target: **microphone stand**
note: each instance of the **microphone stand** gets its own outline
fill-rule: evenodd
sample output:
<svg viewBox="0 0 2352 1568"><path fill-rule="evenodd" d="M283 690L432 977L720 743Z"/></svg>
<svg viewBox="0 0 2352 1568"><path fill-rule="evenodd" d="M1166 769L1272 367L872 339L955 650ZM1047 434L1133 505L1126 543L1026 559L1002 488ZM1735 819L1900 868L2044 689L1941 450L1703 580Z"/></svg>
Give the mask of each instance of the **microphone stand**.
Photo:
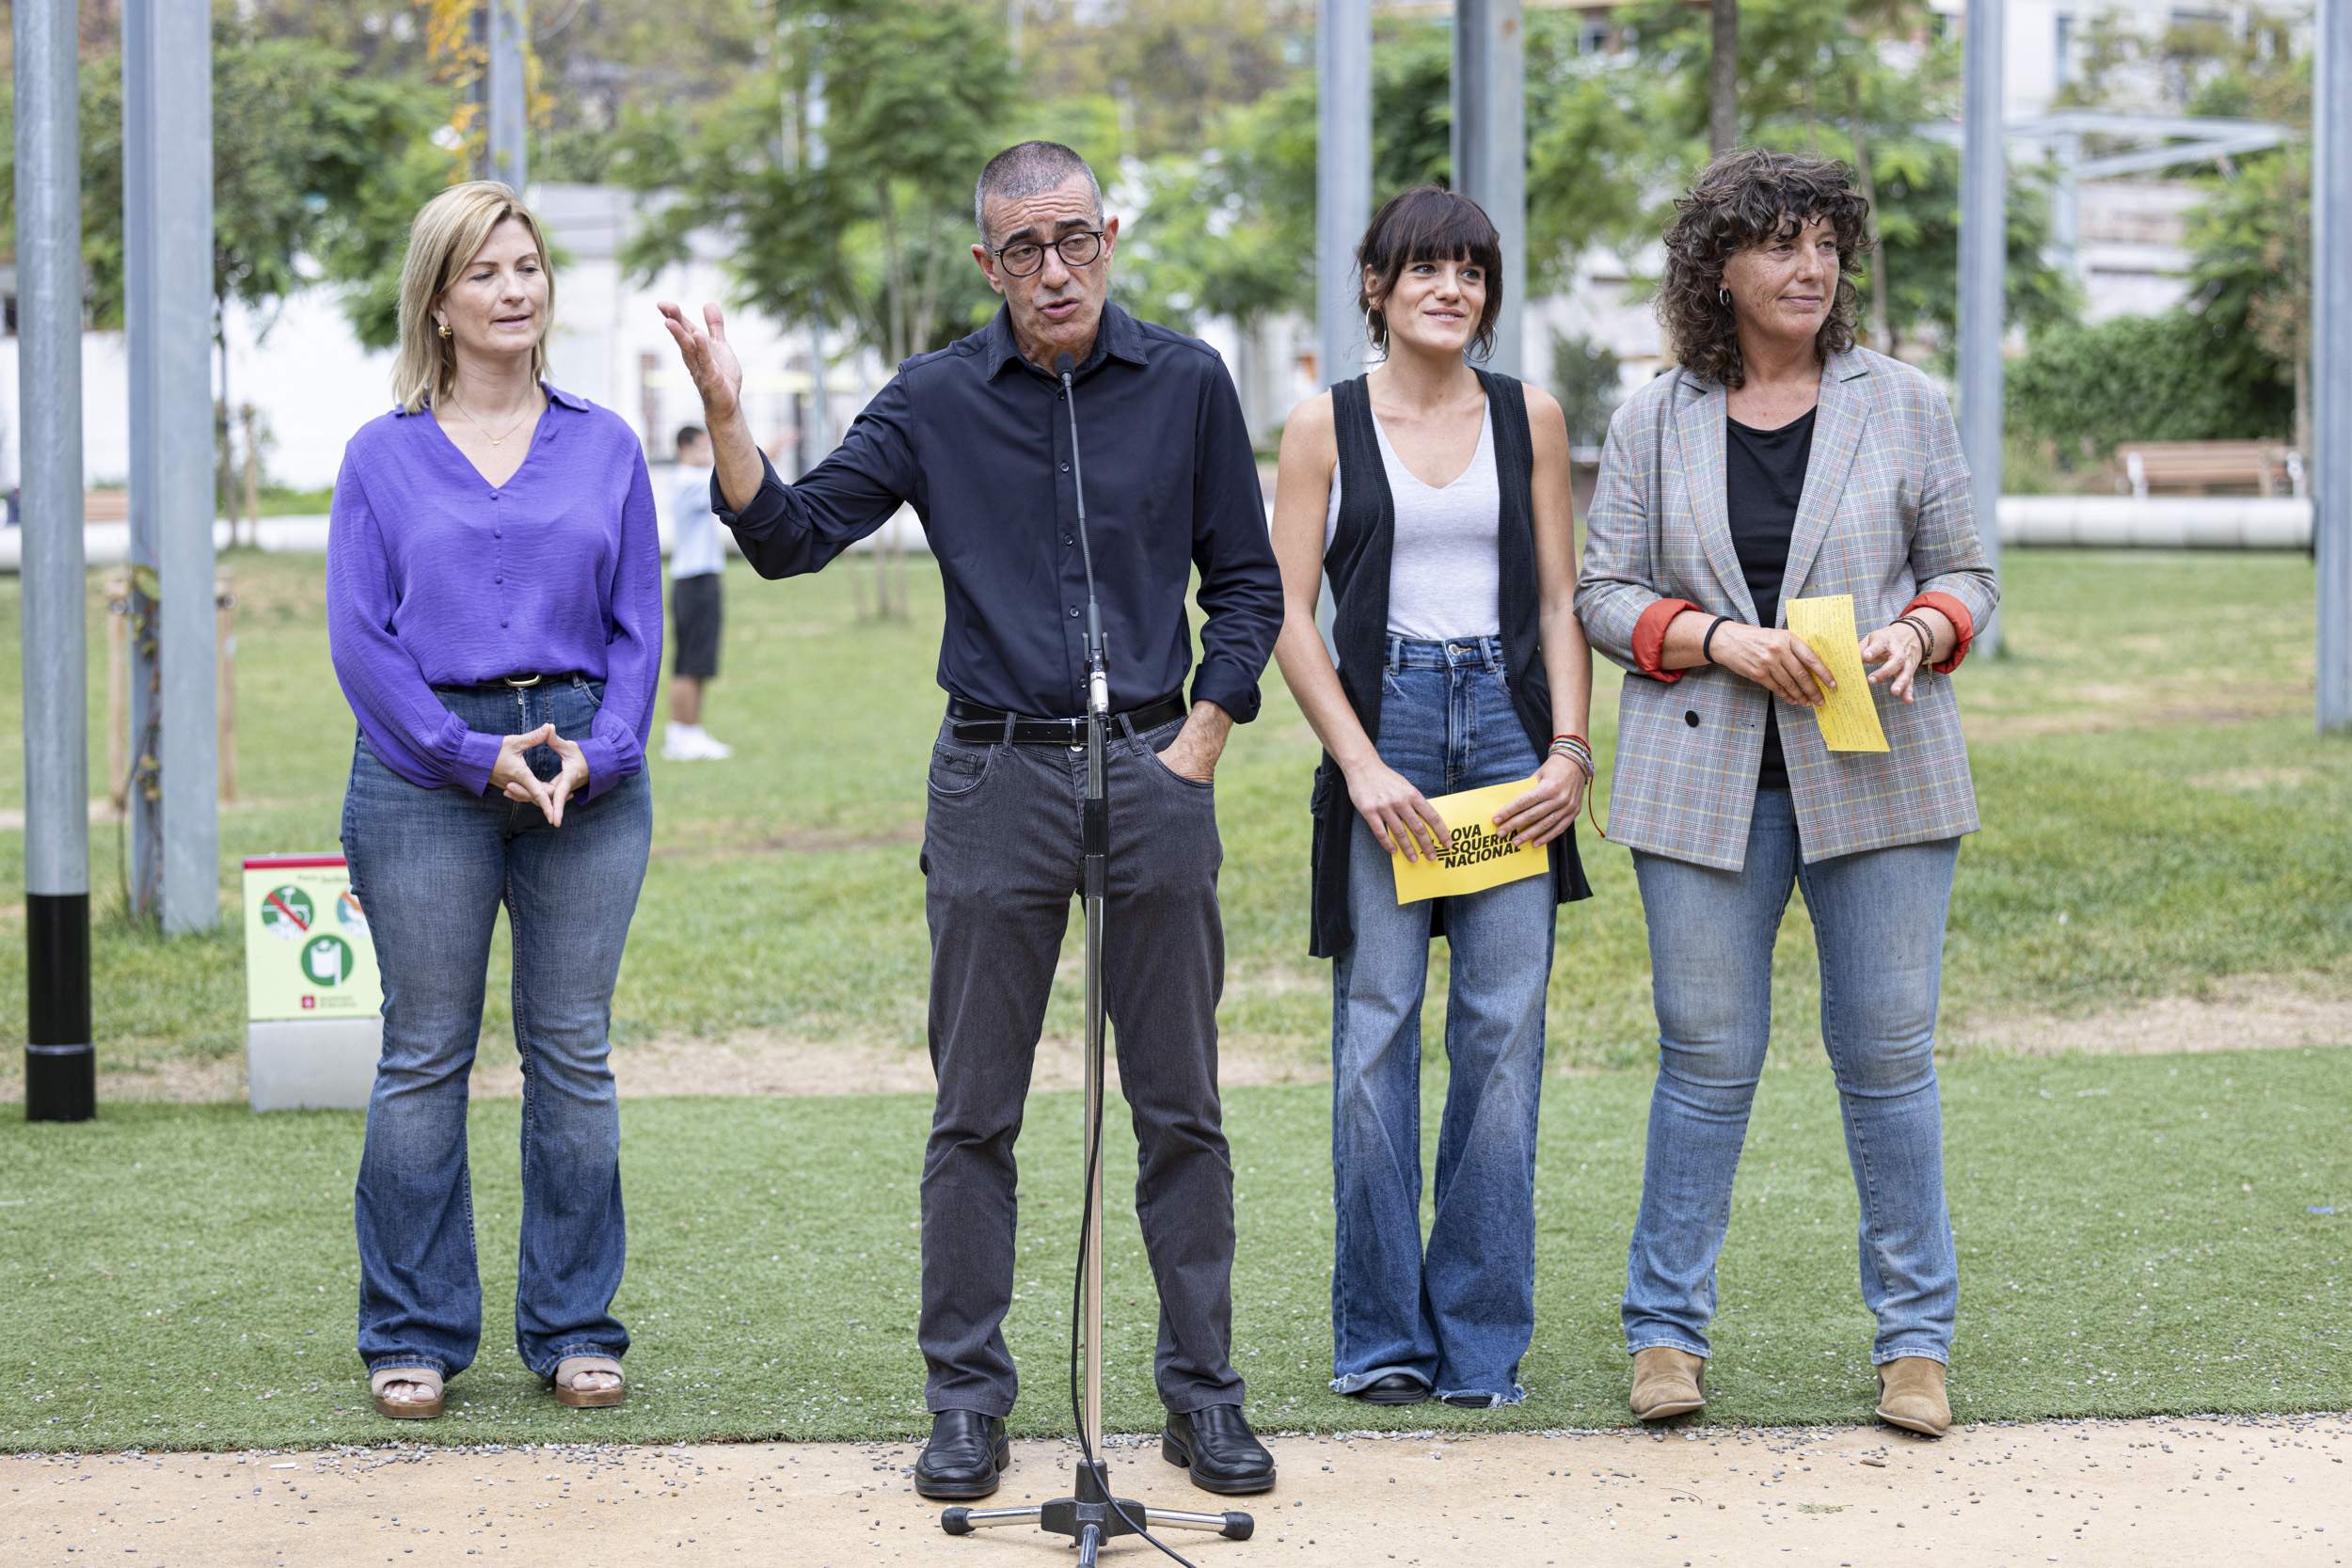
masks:
<svg viewBox="0 0 2352 1568"><path fill-rule="evenodd" d="M1150 1536L1150 1526L1216 1531L1229 1540L1249 1540L1255 1523L1246 1512L1204 1513L1156 1509L1112 1494L1101 1450L1103 1279L1101 1240L1104 1201L1101 1162L1105 1031L1103 938L1107 875L1108 815L1105 748L1110 717L1104 633L1094 588L1078 443L1072 356L1064 353L1055 364L1069 411L1078 527L1088 587L1086 743L1087 784L1082 819L1086 1037L1085 1091L1086 1204L1081 1231L1078 1295L1072 1333L1082 1348L1082 1399L1077 1402L1079 1457L1073 1495L1029 1507L982 1510L953 1506L942 1513L942 1528L951 1535L966 1535L976 1529L1026 1523L1074 1541L1080 1568L1096 1568L1101 1544L1121 1535L1137 1534L1181 1563L1185 1560Z"/></svg>

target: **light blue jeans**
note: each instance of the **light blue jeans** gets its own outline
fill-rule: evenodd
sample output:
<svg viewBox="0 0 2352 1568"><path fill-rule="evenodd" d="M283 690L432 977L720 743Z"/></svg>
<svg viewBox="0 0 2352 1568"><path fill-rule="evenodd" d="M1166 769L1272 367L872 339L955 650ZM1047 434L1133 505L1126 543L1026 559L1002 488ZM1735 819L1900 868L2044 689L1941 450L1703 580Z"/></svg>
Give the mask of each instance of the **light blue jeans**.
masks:
<svg viewBox="0 0 2352 1568"><path fill-rule="evenodd" d="M1801 887L1818 936L1823 1035L1840 1099L1849 1159L1860 1199L1859 1258L1862 1298L1877 1321L1873 1363L1915 1356L1947 1361L1958 1301L1957 1264L1944 1194L1939 1093L1932 1054L1943 942L1959 840L1950 839L1869 850L1804 865L1789 792L1758 790L1743 870L1730 873L1637 850L1634 859L1646 918L1661 1049L1648 1127L1643 1195L1633 1234L1621 1317L1629 1353L1663 1345L1708 1356L1707 1326L1716 1307L1715 1262L1726 1230L1733 1182L1770 1031L1772 950L1792 887Z"/></svg>
<svg viewBox="0 0 2352 1568"><path fill-rule="evenodd" d="M549 828L537 805L413 785L391 772L359 740L342 816L342 845L379 958L385 997L383 1040L357 1184L356 1217L360 1269L358 1350L369 1370L424 1366L453 1376L475 1358L482 1309L467 1151L468 1082L480 1031L488 953L499 906L505 904L512 932L514 1019L523 1074L520 1244L516 1311L516 1348L528 1368L545 1377L568 1354L622 1355L629 1337L609 1310L622 1276L625 1254L617 1105L608 1058L611 997L649 852L650 786L643 772L589 802L571 801L560 829ZM587 736L601 687L569 679L516 690L438 690L441 702L477 732L518 734L551 721L567 739ZM549 747L529 754L539 776L552 777L559 763Z"/></svg>
<svg viewBox="0 0 2352 1568"><path fill-rule="evenodd" d="M1551 879L1538 876L1443 902L1451 971L1444 1039L1451 1070L1437 1157L1435 1221L1424 1250L1421 1227L1421 1009L1427 979L1432 903L1397 906L1391 860L1359 816L1352 821L1349 904L1355 945L1334 963L1333 1141L1336 1253L1332 1291L1335 1392L1349 1393L1401 1371L1458 1403L1512 1404L1525 1398L1517 1372L1534 1329L1534 1179L1545 1015L1556 909ZM1377 741L1380 757L1428 797L1530 778L1539 761L1511 705L1501 642L1492 637L1447 643L1390 639Z"/></svg>

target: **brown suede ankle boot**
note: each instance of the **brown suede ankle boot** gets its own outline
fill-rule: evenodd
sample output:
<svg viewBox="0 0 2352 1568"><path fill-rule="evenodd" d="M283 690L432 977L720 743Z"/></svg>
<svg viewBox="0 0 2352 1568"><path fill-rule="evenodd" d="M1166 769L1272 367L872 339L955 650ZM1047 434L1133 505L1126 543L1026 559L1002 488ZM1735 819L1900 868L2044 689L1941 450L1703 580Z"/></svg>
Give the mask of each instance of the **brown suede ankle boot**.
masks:
<svg viewBox="0 0 2352 1568"><path fill-rule="evenodd" d="M1706 1402L1703 1388L1706 1362L1702 1357L1670 1347L1650 1347L1635 1353L1632 1361L1632 1381L1629 1403L1634 1414L1643 1421L1659 1420L1700 1409Z"/></svg>
<svg viewBox="0 0 2352 1568"><path fill-rule="evenodd" d="M1889 1424L1929 1436L1940 1437L1947 1433L1953 1420L1947 1395L1947 1370L1944 1364L1928 1357L1900 1357L1877 1368L1881 1391L1875 1414Z"/></svg>

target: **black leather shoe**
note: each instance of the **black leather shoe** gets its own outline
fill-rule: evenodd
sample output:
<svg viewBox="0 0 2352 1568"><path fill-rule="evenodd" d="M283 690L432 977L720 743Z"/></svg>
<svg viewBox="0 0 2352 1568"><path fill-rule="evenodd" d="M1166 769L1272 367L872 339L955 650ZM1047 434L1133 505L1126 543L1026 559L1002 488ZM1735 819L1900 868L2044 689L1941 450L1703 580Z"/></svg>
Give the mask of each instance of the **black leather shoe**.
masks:
<svg viewBox="0 0 2352 1568"><path fill-rule="evenodd" d="M1272 1456L1257 1439L1237 1404L1211 1405L1188 1415L1171 1415L1163 1434L1162 1450L1165 1460L1187 1469L1193 1484L1204 1490L1222 1495L1252 1495L1272 1489L1277 1476Z"/></svg>
<svg viewBox="0 0 2352 1568"><path fill-rule="evenodd" d="M914 1467L915 1489L921 1497L933 1499L966 1500L987 1497L998 1489L1001 1472L1009 1465L1009 1450L1003 1419L966 1410L948 1410L936 1413L931 1435Z"/></svg>
<svg viewBox="0 0 2352 1568"><path fill-rule="evenodd" d="M1409 1373L1393 1372L1385 1375L1345 1396L1367 1403L1388 1405L1408 1405L1423 1402L1430 1396L1428 1387Z"/></svg>

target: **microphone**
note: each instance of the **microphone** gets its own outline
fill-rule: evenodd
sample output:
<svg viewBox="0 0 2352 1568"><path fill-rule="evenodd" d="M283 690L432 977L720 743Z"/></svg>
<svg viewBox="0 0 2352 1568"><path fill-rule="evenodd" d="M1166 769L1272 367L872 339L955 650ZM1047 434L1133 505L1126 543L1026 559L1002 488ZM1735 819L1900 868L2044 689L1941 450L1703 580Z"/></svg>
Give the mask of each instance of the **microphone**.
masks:
<svg viewBox="0 0 2352 1568"><path fill-rule="evenodd" d="M1107 674L1104 660L1104 644L1093 576L1083 484L1083 471L1075 407L1073 356L1066 351L1056 357L1055 371L1060 381L1069 413L1078 531L1087 583L1087 654L1089 668L1089 708L1095 716L1108 718Z"/></svg>

